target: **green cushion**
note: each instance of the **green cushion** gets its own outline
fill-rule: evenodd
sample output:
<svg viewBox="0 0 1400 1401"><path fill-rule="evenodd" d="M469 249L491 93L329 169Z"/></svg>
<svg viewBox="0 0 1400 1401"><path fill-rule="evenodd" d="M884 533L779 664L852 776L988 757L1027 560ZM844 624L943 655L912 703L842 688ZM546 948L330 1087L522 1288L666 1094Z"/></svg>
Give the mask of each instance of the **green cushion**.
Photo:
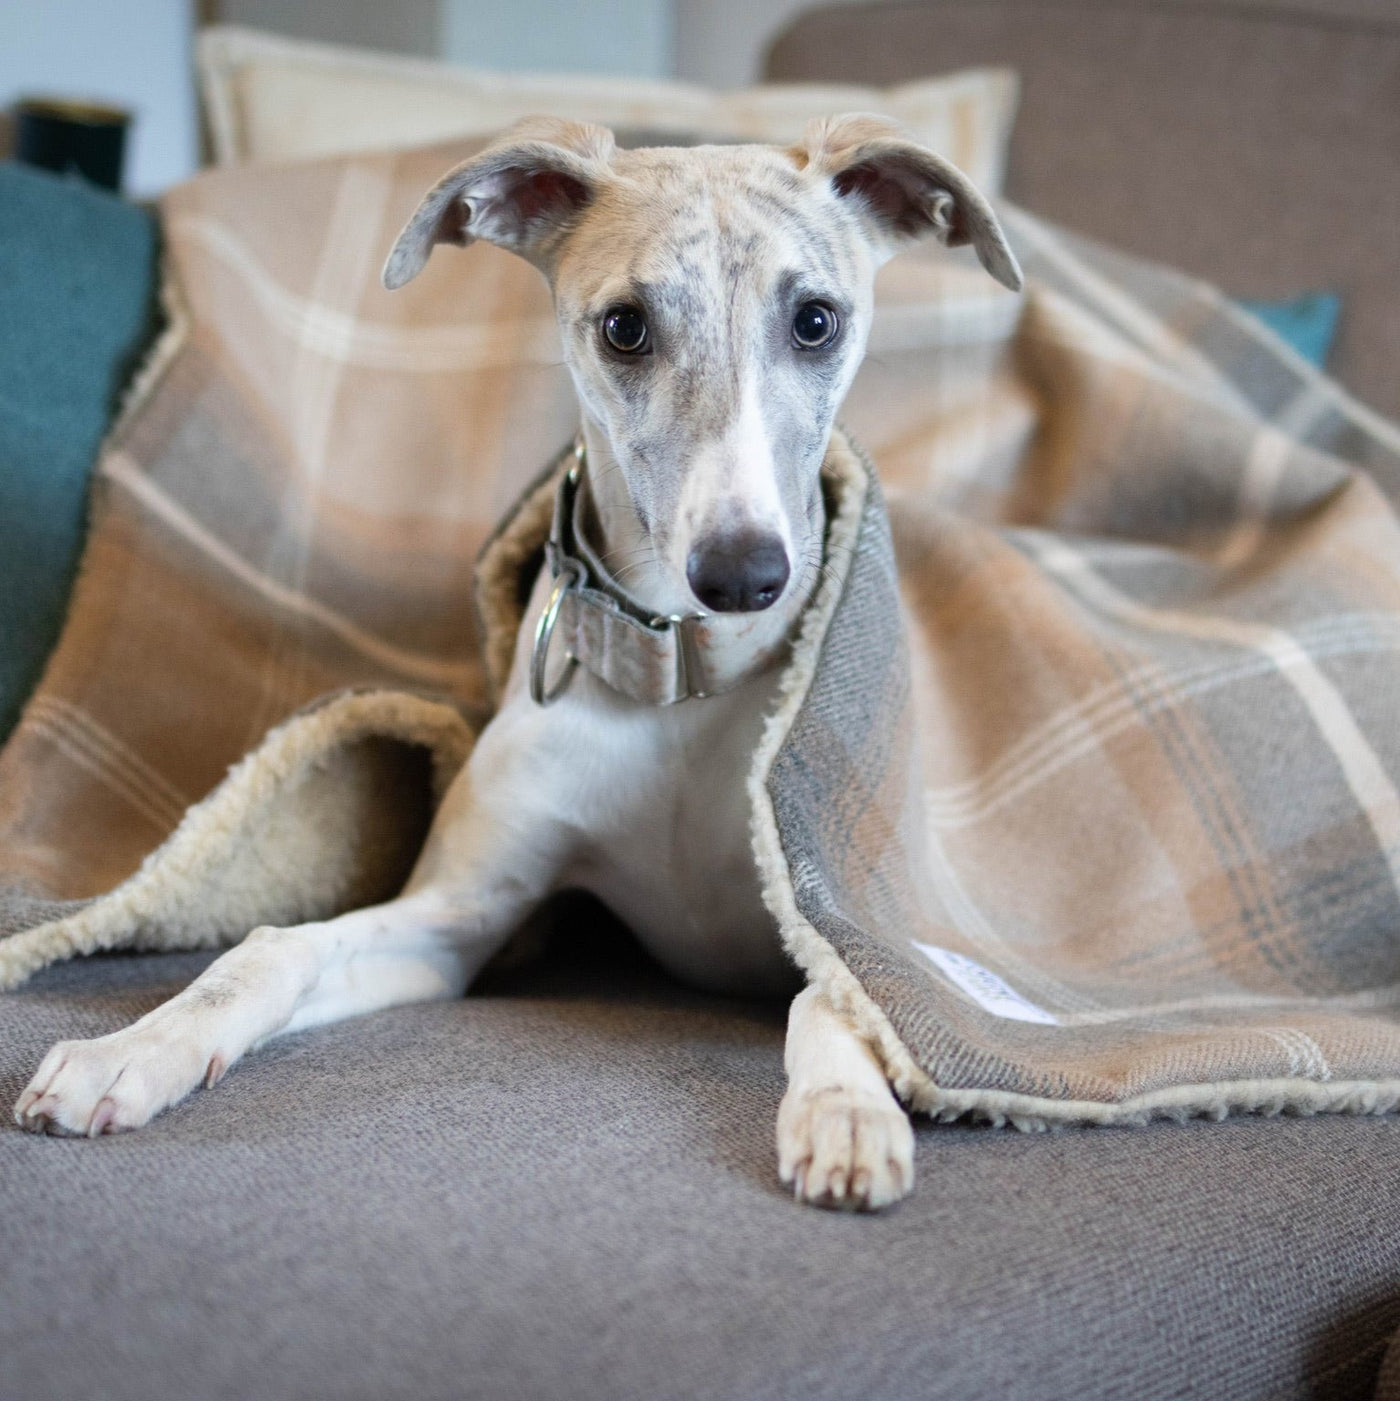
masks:
<svg viewBox="0 0 1400 1401"><path fill-rule="evenodd" d="M1341 307L1341 297L1333 293L1307 293L1296 297L1275 301L1241 300L1239 304L1269 327L1303 357L1320 368L1324 368L1334 339Z"/></svg>
<svg viewBox="0 0 1400 1401"><path fill-rule="evenodd" d="M82 543L88 481L95 455L127 379L154 332L158 249L155 220L149 213L83 183L0 162L0 741L9 733L57 638Z"/></svg>

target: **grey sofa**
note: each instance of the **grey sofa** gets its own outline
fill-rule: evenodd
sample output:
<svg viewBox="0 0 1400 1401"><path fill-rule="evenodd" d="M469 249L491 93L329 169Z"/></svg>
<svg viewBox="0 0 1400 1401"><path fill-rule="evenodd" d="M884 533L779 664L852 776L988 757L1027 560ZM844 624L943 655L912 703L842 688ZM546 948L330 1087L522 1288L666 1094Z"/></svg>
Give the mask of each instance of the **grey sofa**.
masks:
<svg viewBox="0 0 1400 1401"><path fill-rule="evenodd" d="M81 1144L0 1131L0 1401L468 1398L723 1398L727 1401L916 1398L1400 1398L1400 1359L1383 1360L1400 1318L1400 1119L1275 1119L1042 1134L920 1125L915 1196L879 1219L817 1213L792 1204L775 1179L771 1131L781 1089L782 1008L709 1000L670 983L596 907L576 901L556 910L549 950L456 1004L401 1009L278 1042L140 1134ZM1213 98L1178 94L1197 73L1212 92L1249 87L1368 141L1396 128L1400 33L1383 13L1279 16L1207 5L939 3L819 12L796 22L772 53L775 76L892 77L982 60L1015 61L1028 79L1011 192L1051 216L1261 295L1332 285L1350 294L1339 367L1360 394L1395 412L1400 391L1372 363L1396 338L1396 300L1378 264L1349 262L1337 249L1391 249L1400 224L1359 203L1317 211L1317 184L1298 195L1317 227L1241 243L1260 206L1234 202L1227 143L1258 151L1259 126L1224 111L1208 139L1195 133ZM0 1102L9 1103L52 1040L113 1030L187 982L207 956L101 957L50 970L5 1003L0 1024ZM1345 36L1355 63L1392 63L1363 85L1376 101L1329 108L1342 74L1305 59ZM1292 84L1276 83L1237 36L1267 31L1277 63L1299 59ZM1395 200L1397 142L1372 182ZM1325 179L1365 198L1339 152ZM1193 182L1212 160L1226 161L1207 202ZM1149 101L1148 74L1169 62L1178 73ZM1217 42L1235 34L1234 64L1219 68ZM1273 190L1271 210L1292 219L1287 191ZM1309 147L1307 181L1328 158Z"/></svg>
<svg viewBox="0 0 1400 1401"><path fill-rule="evenodd" d="M1043 1134L926 1125L918 1131L916 1194L883 1218L828 1214L796 1206L775 1182L771 1128L781 1090L781 1009L716 1001L677 989L592 910L576 905L561 912L549 956L459 1003L398 1010L279 1042L140 1134L80 1143L0 1133L0 1395L7 1401L253 1401L718 1398L733 1401L876 1398L1331 1398L1371 1396L1383 1348L1400 1319L1400 1240L1394 1227L1400 1120L1294 1119ZM24 1074L55 1036L109 1031L177 989L207 961L201 954L88 960L49 971L9 1002L0 1035L0 1095L17 1094Z"/></svg>
<svg viewBox="0 0 1400 1401"><path fill-rule="evenodd" d="M804 15L777 38L767 68L775 80L834 79L886 83L971 64L998 63L1017 68L1023 84L1007 182L1007 195L1038 213L1122 248L1184 268L1241 297L1282 298L1307 290L1338 290L1345 303L1330 369L1361 398L1390 417L1400 417L1400 9L1394 0L923 0L906 4L834 6Z"/></svg>

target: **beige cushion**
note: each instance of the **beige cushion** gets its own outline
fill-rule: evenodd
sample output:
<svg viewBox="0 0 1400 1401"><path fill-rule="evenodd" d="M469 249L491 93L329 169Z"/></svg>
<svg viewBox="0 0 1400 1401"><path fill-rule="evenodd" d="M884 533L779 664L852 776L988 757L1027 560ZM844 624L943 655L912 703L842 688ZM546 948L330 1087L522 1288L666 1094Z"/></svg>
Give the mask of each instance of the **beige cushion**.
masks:
<svg viewBox="0 0 1400 1401"><path fill-rule="evenodd" d="M879 112L897 118L918 138L959 165L985 190L998 193L1017 100L1017 76L1007 68L976 69L888 88L827 84L779 84L721 93L684 83L620 78L503 74L292 40L234 27L214 27L199 36L198 61L215 162L283 161L423 144L491 132L527 114L539 112L637 130L773 141L793 140L810 117L852 110Z"/></svg>

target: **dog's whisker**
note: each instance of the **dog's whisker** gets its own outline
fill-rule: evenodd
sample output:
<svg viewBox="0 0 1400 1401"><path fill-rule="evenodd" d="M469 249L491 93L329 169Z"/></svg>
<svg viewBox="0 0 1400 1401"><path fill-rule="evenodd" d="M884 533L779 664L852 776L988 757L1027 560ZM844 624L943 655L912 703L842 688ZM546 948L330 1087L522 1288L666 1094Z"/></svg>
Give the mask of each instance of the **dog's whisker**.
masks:
<svg viewBox="0 0 1400 1401"><path fill-rule="evenodd" d="M613 560L623 557L632 557L649 556L652 552L648 545L628 547L619 547L604 553L600 558L602 563L607 564Z"/></svg>
<svg viewBox="0 0 1400 1401"><path fill-rule="evenodd" d="M627 574L641 569L647 561L643 561L626 566L621 570L617 571L613 578L620 584L625 578Z"/></svg>

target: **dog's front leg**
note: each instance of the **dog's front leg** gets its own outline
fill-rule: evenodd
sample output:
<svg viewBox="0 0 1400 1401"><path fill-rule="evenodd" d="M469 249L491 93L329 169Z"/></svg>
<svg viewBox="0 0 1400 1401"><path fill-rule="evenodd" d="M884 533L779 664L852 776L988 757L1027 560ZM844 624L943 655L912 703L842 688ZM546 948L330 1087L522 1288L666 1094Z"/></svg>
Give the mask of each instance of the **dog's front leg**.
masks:
<svg viewBox="0 0 1400 1401"><path fill-rule="evenodd" d="M271 1037L406 1003L457 997L547 890L556 865L557 835L546 820L522 816L521 803L503 812L509 785L481 784L470 763L447 795L415 874L401 898L328 920L286 928L259 927L217 960L186 989L129 1027L93 1040L64 1042L52 1047L15 1107L15 1120L29 1130L90 1136L137 1127L202 1084L213 1085L243 1054Z"/></svg>
<svg viewBox="0 0 1400 1401"><path fill-rule="evenodd" d="M777 1130L780 1175L800 1200L823 1206L851 1209L878 1209L906 1196L913 1184L913 1136L907 1114L897 1101L869 1044L841 1017L825 994L810 985L794 999L789 1017L785 1056L789 1084L778 1113Z"/></svg>
<svg viewBox="0 0 1400 1401"><path fill-rule="evenodd" d="M456 916L443 902L422 894L321 922L286 928L261 927L218 959L184 990L128 1027L97 1039L59 1043L50 1050L15 1107L15 1122L33 1131L91 1136L138 1127L203 1084L212 1085L250 1049L280 1033L403 1003L461 995L467 981L467 959L454 930Z"/></svg>

